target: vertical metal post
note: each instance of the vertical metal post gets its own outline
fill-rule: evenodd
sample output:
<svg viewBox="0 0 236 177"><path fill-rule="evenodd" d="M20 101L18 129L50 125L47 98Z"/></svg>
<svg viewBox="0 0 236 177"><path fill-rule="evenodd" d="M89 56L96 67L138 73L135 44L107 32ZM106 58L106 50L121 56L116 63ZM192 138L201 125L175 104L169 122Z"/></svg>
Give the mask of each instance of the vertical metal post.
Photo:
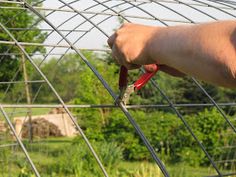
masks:
<svg viewBox="0 0 236 177"><path fill-rule="evenodd" d="M29 155L24 145L19 137L16 132L13 125L10 120L10 119L4 109L0 103L0 110L5 118L13 134L21 148L27 159L31 166L33 171L35 172L33 173L37 176L35 177L40 177L40 175L34 164Z"/></svg>
<svg viewBox="0 0 236 177"><path fill-rule="evenodd" d="M27 58L31 63L32 65L45 81L48 85L52 91L58 99L62 105L66 112L69 116L83 138L93 155L102 171L104 175L104 176L108 177L108 175L104 167L95 151L89 141L81 128L78 124L76 120L58 93L52 85L47 78L39 68L33 61L32 59L24 49L19 43L16 39L2 23L0 21L0 26L9 36L14 41L16 45ZM31 10L34 12L35 10L32 8ZM25 3L30 7L29 4ZM61 33L57 31L59 34ZM39 17L43 18L42 16ZM45 21L47 21L46 18ZM54 28L55 30L55 27Z"/></svg>
<svg viewBox="0 0 236 177"><path fill-rule="evenodd" d="M23 76L25 84L25 92L28 106L29 105L31 104L31 98L30 89L28 81L28 77L26 63L25 56L22 51L21 53L22 53L21 59L22 57L22 64ZM33 141L33 134L32 117L32 110L29 106L27 109L28 109L27 113L28 117L28 128L29 142L32 143Z"/></svg>

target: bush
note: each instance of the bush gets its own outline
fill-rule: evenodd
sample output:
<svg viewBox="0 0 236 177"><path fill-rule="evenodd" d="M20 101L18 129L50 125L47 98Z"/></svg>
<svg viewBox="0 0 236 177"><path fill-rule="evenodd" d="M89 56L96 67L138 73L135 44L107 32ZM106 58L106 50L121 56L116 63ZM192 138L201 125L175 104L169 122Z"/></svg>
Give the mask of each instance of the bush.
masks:
<svg viewBox="0 0 236 177"><path fill-rule="evenodd" d="M138 170L134 172L131 176L132 177L161 177L162 175L162 174L159 168L154 164L155 165L151 164L146 164L142 163L138 169Z"/></svg>
<svg viewBox="0 0 236 177"><path fill-rule="evenodd" d="M67 147L63 153L63 156L59 159L58 163L59 162L58 166L55 170L60 174L69 174L77 176L103 176L101 171L95 159L92 155L90 151L89 151L81 137L77 137L70 146ZM117 166L122 159L122 149L114 143L100 142L98 143L94 143L93 145L97 153L106 169L109 174L115 174L116 172L114 168L116 166Z"/></svg>
<svg viewBox="0 0 236 177"><path fill-rule="evenodd" d="M141 110L130 110L143 132L150 142L162 160L167 163L168 162L172 163L185 162L190 164L193 166L204 165L208 165L209 161L187 129L180 119L174 114L166 112L154 111L145 112ZM123 156L125 160L133 161L142 160L152 160L150 154L130 123L120 110L116 109L107 109L104 115L105 123L100 120L98 115L94 114L96 111L99 115L99 110L94 110L89 113L87 113L80 111L80 120L82 124L82 127L89 138L96 141L102 141L115 142L121 146L123 150ZM229 130L226 125L225 121L215 108L207 110L194 114L185 115L184 117L190 126L194 133L206 148L207 152L213 157L217 159L225 153L214 147L220 147L229 144L232 138L224 136L225 132Z"/></svg>

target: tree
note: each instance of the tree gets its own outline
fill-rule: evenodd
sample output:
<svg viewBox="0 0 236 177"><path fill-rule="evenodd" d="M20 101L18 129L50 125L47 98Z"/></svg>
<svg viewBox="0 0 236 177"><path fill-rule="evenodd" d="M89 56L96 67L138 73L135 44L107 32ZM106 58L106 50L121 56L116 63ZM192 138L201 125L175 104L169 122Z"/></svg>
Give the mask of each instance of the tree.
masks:
<svg viewBox="0 0 236 177"><path fill-rule="evenodd" d="M23 11L4 9L0 9L0 23L7 27L13 35L18 41L24 42L41 43L45 40L46 34L41 31L37 26L40 20L33 15L28 11ZM22 55L20 51L16 46L12 46L4 44L0 44L0 54L6 53L10 53L12 55L6 55L0 56L0 64L1 68L0 75L0 81L10 81L13 77L18 69L20 68L21 62L21 57ZM32 46L28 46L24 49L31 55L37 52L45 52L45 48L43 47ZM13 41L7 33L2 29L0 29L0 40L5 41ZM18 5L7 3L1 3L2 6L9 6L14 7ZM22 78L22 72L19 73L14 80L18 80ZM31 28L33 25L33 30L14 30L17 28L25 28L23 29ZM0 90L3 90L8 86L0 84ZM39 2L39 0L32 0L31 2L35 3Z"/></svg>
<svg viewBox="0 0 236 177"><path fill-rule="evenodd" d="M40 20L34 16L27 10L23 11L18 11L6 9L1 9L0 14L0 23L4 25L18 41L22 42L41 43L45 40L46 34L41 32L41 31L37 26ZM0 59L0 64L1 68L0 75L0 81L4 81L19 80L24 76L25 85L25 89L27 101L28 104L31 104L31 100L30 87L27 82L28 80L28 74L27 70L25 57L22 51L16 46L10 46L2 44L0 46L0 53L7 53L10 55L3 55ZM42 47L31 46L23 48L29 53L27 54L32 55L37 52L43 52L46 50ZM14 41L7 33L4 29L0 29L0 40L5 41ZM28 111L29 123L29 137L30 143L33 139L33 132L31 122L31 110L30 107ZM2 3L3 7L4 6L18 7L16 4L6 3ZM9 86L0 84L0 91L5 89ZM31 2L37 3L40 0L32 0ZM21 29L29 29L34 28L33 30L18 30Z"/></svg>
<svg viewBox="0 0 236 177"><path fill-rule="evenodd" d="M176 89L173 90L173 95L175 95L175 102L178 103L184 103L188 104L195 103L211 103L211 102L207 95L188 77L187 77L177 81L175 87ZM221 102L224 103L228 103L236 101L234 99L236 95L234 90L232 89L225 88L219 87L206 83L199 81L199 82L202 86L207 92L217 103ZM201 107L190 107L184 110L185 114L187 113L191 113L197 111L202 111L206 108L203 106ZM222 107L227 113L228 114L233 115L236 111L233 107L232 107L226 106L228 107Z"/></svg>

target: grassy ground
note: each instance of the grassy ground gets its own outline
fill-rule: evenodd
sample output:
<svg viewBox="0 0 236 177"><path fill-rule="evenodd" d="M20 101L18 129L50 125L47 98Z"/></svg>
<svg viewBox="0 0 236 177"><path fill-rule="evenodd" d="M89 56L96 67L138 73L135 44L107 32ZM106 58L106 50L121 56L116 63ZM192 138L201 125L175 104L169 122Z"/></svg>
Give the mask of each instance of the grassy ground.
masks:
<svg viewBox="0 0 236 177"><path fill-rule="evenodd" d="M28 110L27 108L5 108L5 110L10 117L17 117L26 116L26 114ZM31 111L32 111L32 115L41 115L46 114L52 109L48 108L32 108Z"/></svg>
<svg viewBox="0 0 236 177"><path fill-rule="evenodd" d="M62 163L63 159L70 159L69 155L65 153L70 146L72 139L70 138L52 138L44 140L35 140L35 143L29 144L25 141L26 148L27 148L40 173L44 176L48 176L52 177L57 176L75 176L70 172L60 171L60 165L64 163ZM21 152L20 148L14 148L0 148L0 176L3 177L14 176L27 177L31 177L32 173L23 153ZM156 166L155 164L143 161L144 162L134 162L122 161L116 166L114 166L114 172L112 176L123 177L162 177L160 170ZM209 168L197 167L192 167L185 164L165 164L171 176L172 177L195 177L206 176L209 172ZM70 163L73 165L73 162ZM64 170L67 168L63 168ZM67 170L70 171L70 169Z"/></svg>
<svg viewBox="0 0 236 177"><path fill-rule="evenodd" d="M200 177L204 176L209 173L209 169L207 168L199 167L195 167L187 166L189 165L182 163L184 164L174 164L176 165L170 164L166 164L167 171L168 171L171 177ZM157 177L162 177L161 172L157 167L156 169L156 164L151 163L147 162L123 162L119 165L124 166L130 171L136 172L136 173L138 172L144 175L141 176L144 177L149 177L148 174L153 172L147 169L151 169L156 172ZM153 176L155 176L154 174ZM154 169L156 170L153 170Z"/></svg>
<svg viewBox="0 0 236 177"><path fill-rule="evenodd" d="M53 138L51 139L39 140L35 139L33 144L29 144L27 140L23 141L26 148L29 153L30 156L34 163L35 163L36 167L42 176L51 176L50 172L47 174L51 167L55 166L58 162L60 156L60 152L67 146L71 144L71 138ZM31 169L25 157L25 156L21 150L18 146L14 146L16 147L10 147L0 148L0 166L3 168L0 168L0 176L3 177L9 177L9 175L13 177L15 176L26 177L31 177L32 173L30 169ZM7 142L5 144L9 144L13 142L9 141L6 141ZM2 141L1 144L4 144Z"/></svg>
<svg viewBox="0 0 236 177"><path fill-rule="evenodd" d="M25 144L37 168L42 176L55 177L53 176L62 177L66 176L70 177L75 176L69 169L63 168L63 170L60 170L62 163L63 159L70 159L69 155L65 153L67 149L70 145L73 139L69 138L52 138L48 139L42 140L36 138L34 143L30 145L25 140ZM32 177L32 172L30 167L22 152L19 147L7 147L5 148L0 148L0 177L15 177L13 176L22 177ZM144 162L133 162L123 161L113 168L115 172L110 176L119 177L162 177L160 170L156 166L156 164L143 161ZM214 174L209 168L197 167L192 167L186 164L183 163L179 164L165 164L169 173L171 177L193 177L208 176L208 174ZM14 117L25 116L28 109L20 108L14 109L10 108L5 108L6 111L12 119ZM51 110L47 108L32 108L32 115L39 115L46 114ZM6 144L10 144L15 141L5 137L3 137L5 142L1 141L0 146ZM66 169L68 171L62 171ZM86 177L90 177L88 174Z"/></svg>

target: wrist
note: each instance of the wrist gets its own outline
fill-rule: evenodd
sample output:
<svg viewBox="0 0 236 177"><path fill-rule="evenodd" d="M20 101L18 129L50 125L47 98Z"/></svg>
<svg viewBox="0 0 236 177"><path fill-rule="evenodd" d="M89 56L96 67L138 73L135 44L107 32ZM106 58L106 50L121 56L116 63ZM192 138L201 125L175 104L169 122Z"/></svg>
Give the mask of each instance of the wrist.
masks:
<svg viewBox="0 0 236 177"><path fill-rule="evenodd" d="M147 54L151 65L152 64L162 64L163 57L161 53L162 53L162 46L164 42L161 37L163 33L164 27L153 27L153 28L150 33L149 39L147 45Z"/></svg>

